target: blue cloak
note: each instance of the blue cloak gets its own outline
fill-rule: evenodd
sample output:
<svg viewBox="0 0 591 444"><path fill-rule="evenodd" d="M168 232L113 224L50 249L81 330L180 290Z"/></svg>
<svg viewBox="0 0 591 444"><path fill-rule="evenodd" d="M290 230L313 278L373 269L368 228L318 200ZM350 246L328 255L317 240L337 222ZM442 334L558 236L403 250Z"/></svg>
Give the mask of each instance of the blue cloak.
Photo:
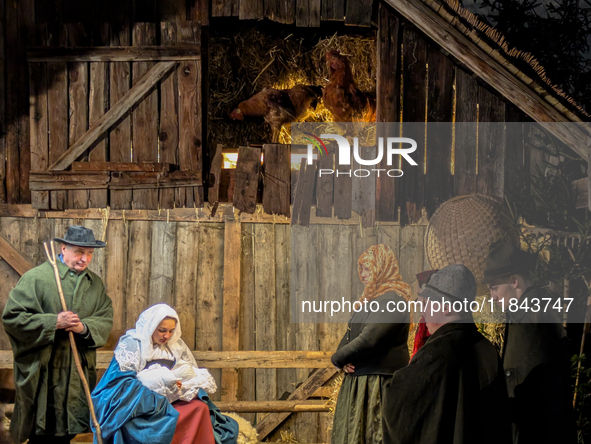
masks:
<svg viewBox="0 0 591 444"><path fill-rule="evenodd" d="M97 418L99 423L104 444L170 444L173 438L178 417L178 413L165 397L155 393L147 388L138 380L134 371L121 371L117 360L113 358L109 367L92 394L92 398ZM209 408L216 444L236 444L238 435L238 423L231 418L224 416L209 398L205 390L199 390L198 398L207 404ZM95 435L94 444L98 442ZM94 433L94 426L91 424Z"/></svg>

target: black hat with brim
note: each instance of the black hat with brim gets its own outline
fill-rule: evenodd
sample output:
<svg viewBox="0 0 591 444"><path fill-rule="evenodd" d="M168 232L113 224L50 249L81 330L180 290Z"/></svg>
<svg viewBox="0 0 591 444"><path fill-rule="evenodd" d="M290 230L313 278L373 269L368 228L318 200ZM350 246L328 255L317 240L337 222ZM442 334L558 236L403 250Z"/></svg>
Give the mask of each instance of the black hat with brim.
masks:
<svg viewBox="0 0 591 444"><path fill-rule="evenodd" d="M486 264L482 284L488 284L498 279L508 277L512 275L527 273L533 266L535 258L532 254L526 252L520 249L516 246L507 242L501 242L492 246L486 260Z"/></svg>
<svg viewBox="0 0 591 444"><path fill-rule="evenodd" d="M69 227L67 232L64 238L54 238L54 241L65 244L83 247L92 248L102 248L106 246L106 243L101 241L95 240L94 234L92 230L88 228L74 225Z"/></svg>

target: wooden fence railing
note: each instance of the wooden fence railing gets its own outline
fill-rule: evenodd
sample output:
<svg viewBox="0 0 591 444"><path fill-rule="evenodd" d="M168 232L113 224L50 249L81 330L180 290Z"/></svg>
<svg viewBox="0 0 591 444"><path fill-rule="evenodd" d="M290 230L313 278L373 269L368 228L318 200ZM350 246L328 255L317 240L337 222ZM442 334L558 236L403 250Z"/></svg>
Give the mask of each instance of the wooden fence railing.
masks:
<svg viewBox="0 0 591 444"><path fill-rule="evenodd" d="M321 351L194 351L193 354L200 367L211 369L244 369L248 368L263 369L295 368L316 369L303 383L296 388L286 400L276 401L219 401L215 403L222 411L244 413L270 413L257 424L256 428L260 441L265 438L293 412L325 412L329 410L325 401L307 399L323 392L319 390L338 370L331 364L330 357L333 352ZM107 368L113 356L113 351L97 351L97 369L103 369ZM13 356L11 351L3 350L0 354L0 369L13 369Z"/></svg>

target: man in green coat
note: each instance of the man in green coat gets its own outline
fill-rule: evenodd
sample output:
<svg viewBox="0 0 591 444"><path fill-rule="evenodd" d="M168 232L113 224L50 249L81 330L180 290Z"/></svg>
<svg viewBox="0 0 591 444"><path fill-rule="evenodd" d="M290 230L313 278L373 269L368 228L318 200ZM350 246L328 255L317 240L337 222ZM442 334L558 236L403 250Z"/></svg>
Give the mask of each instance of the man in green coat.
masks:
<svg viewBox="0 0 591 444"><path fill-rule="evenodd" d="M511 244L503 242L492 246L487 258L483 282L488 285L493 300L503 305L507 320L503 348L501 354L510 402L510 414L513 425L513 444L573 444L577 442L576 428L572 402L573 395L570 378L570 362L566 342L566 333L561 323L559 314L548 301L551 295L530 283L529 274L533 259L530 255Z"/></svg>
<svg viewBox="0 0 591 444"><path fill-rule="evenodd" d="M110 298L106 295L104 285L100 277L87 269L95 248L104 248L104 242L96 241L92 230L78 226L70 226L64 239L59 238L53 239L61 244L61 253L56 260L68 311L63 312L52 265L46 262L24 274L10 294L2 316L4 327L10 339L14 357L14 374L16 389L15 407L10 427L11 439L19 444L29 439L30 444L40 443L55 444L68 443L77 434L86 432L89 428L89 408L71 350L68 332L73 331L85 374L92 391L96 381L96 349L105 344L112 327L113 312Z"/></svg>

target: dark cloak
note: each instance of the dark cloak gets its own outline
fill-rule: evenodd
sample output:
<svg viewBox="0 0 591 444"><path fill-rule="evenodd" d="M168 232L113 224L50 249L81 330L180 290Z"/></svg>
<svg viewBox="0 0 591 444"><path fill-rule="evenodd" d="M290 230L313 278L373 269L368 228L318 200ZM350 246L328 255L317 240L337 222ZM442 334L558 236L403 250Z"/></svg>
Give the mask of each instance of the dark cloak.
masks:
<svg viewBox="0 0 591 444"><path fill-rule="evenodd" d="M511 444L511 433L508 415L508 397L500 359L493 345L480 334L473 323L456 324L450 323L441 327L431 336L406 367L395 372L391 382L385 391L383 416L384 444Z"/></svg>

